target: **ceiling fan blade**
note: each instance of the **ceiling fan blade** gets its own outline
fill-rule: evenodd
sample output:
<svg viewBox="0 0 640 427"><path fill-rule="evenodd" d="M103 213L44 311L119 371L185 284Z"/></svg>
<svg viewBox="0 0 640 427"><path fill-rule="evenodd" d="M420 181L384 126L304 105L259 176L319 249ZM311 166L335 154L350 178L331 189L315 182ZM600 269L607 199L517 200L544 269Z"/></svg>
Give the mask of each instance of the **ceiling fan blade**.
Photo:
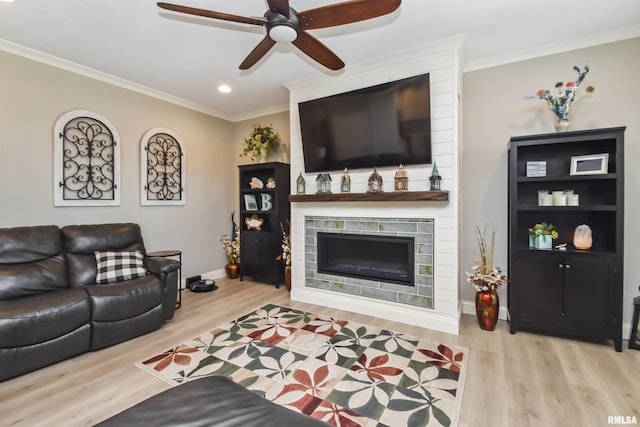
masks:
<svg viewBox="0 0 640 427"><path fill-rule="evenodd" d="M292 43L304 53L317 62L332 70L339 70L343 68L345 64L339 57L312 35L305 32L301 31L297 39Z"/></svg>
<svg viewBox="0 0 640 427"><path fill-rule="evenodd" d="M246 17L224 13L191 7L167 3L160 2L156 4L161 8L168 10L194 15L210 18L255 25L264 25L268 22L266 18Z"/></svg>
<svg viewBox="0 0 640 427"><path fill-rule="evenodd" d="M241 64L239 67L242 70L246 70L250 68L257 62L274 46L276 42L274 41L267 35L250 53Z"/></svg>
<svg viewBox="0 0 640 427"><path fill-rule="evenodd" d="M300 30L317 29L347 24L374 18L393 12L400 6L402 0L353 0L345 2L329 5L297 13L300 23Z"/></svg>
<svg viewBox="0 0 640 427"><path fill-rule="evenodd" d="M289 18L290 14L290 8L288 0L267 0L271 12L278 13L288 18Z"/></svg>

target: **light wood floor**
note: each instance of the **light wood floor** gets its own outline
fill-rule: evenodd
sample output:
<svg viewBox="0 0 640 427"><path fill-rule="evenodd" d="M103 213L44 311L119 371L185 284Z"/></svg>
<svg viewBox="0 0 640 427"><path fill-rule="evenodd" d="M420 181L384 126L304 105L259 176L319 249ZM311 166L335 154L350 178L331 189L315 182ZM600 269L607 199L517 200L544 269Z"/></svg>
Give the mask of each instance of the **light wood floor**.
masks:
<svg viewBox="0 0 640 427"><path fill-rule="evenodd" d="M512 335L508 331L508 324L500 321L496 331L488 332L480 330L474 317L463 315L460 336L452 335L314 305L292 302L286 289L245 281L217 280L220 288L214 292L199 294L183 291L183 307L176 311L175 318L153 333L97 352L88 353L40 370L0 383L0 426L88 426L107 418L138 402L169 388L166 384L135 367L134 363L198 335L269 302L330 315L437 340L445 344L466 346L470 349L459 426L481 426L604 426L608 424L608 416L635 416L640 424L640 351L624 349L622 353L615 352L611 343L592 343L522 332Z"/></svg>

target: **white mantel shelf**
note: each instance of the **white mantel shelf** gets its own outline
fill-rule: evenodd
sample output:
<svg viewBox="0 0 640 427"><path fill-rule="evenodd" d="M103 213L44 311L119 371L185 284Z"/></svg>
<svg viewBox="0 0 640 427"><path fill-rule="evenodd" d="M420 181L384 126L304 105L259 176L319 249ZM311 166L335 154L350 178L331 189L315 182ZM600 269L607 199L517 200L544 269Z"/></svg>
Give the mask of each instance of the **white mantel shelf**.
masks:
<svg viewBox="0 0 640 427"><path fill-rule="evenodd" d="M307 195L299 194L289 195L289 202L366 202L370 201L374 202L379 201L424 201L445 202L449 201L449 191L395 191L393 192L363 193L334 193L312 194Z"/></svg>

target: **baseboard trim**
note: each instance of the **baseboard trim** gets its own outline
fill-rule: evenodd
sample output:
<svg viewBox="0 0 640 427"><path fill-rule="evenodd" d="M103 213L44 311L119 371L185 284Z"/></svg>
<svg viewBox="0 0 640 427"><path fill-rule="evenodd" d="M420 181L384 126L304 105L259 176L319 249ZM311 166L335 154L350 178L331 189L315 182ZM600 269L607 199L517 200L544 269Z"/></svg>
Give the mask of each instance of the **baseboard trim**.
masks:
<svg viewBox="0 0 640 427"><path fill-rule="evenodd" d="M476 314L475 309L475 302L463 301L463 314L469 314L474 315ZM631 323L622 323L622 338L625 340L629 340L631 333ZM507 307L501 306L499 310L499 320L508 320L508 311Z"/></svg>

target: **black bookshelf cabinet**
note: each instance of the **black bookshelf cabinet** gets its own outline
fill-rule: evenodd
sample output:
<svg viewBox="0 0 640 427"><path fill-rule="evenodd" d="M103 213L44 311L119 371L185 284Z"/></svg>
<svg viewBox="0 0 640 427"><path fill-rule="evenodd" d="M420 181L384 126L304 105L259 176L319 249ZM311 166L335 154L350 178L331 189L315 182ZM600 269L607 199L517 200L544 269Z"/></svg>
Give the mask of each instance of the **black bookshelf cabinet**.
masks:
<svg viewBox="0 0 640 427"><path fill-rule="evenodd" d="M622 319L624 235L624 127L515 137L510 138L508 160L508 221L509 312L510 332L514 333L520 329L528 329L598 340L613 340L616 351L622 350ZM528 229L542 222L552 223L560 235L552 249L529 249ZM572 157L608 154L607 173L571 175ZM572 189L579 197L579 206L538 206L538 190L559 191ZM573 236L576 226L586 224L592 229L593 243L590 250L578 250L573 245ZM527 177L527 162L544 161L547 167L544 176ZM566 250L559 250L554 246L567 242Z"/></svg>
<svg viewBox="0 0 640 427"><path fill-rule="evenodd" d="M274 284L278 288L284 280L284 270L283 263L275 260L282 252L282 237L280 223L287 229L290 213L289 193L290 189L290 164L275 162L267 163L244 165L239 166L240 212L240 280L247 276L258 282ZM246 220L254 218L262 223L259 228L247 226ZM251 188L251 182L255 177L263 183L263 188ZM271 188L267 185L271 178L276 184Z"/></svg>

